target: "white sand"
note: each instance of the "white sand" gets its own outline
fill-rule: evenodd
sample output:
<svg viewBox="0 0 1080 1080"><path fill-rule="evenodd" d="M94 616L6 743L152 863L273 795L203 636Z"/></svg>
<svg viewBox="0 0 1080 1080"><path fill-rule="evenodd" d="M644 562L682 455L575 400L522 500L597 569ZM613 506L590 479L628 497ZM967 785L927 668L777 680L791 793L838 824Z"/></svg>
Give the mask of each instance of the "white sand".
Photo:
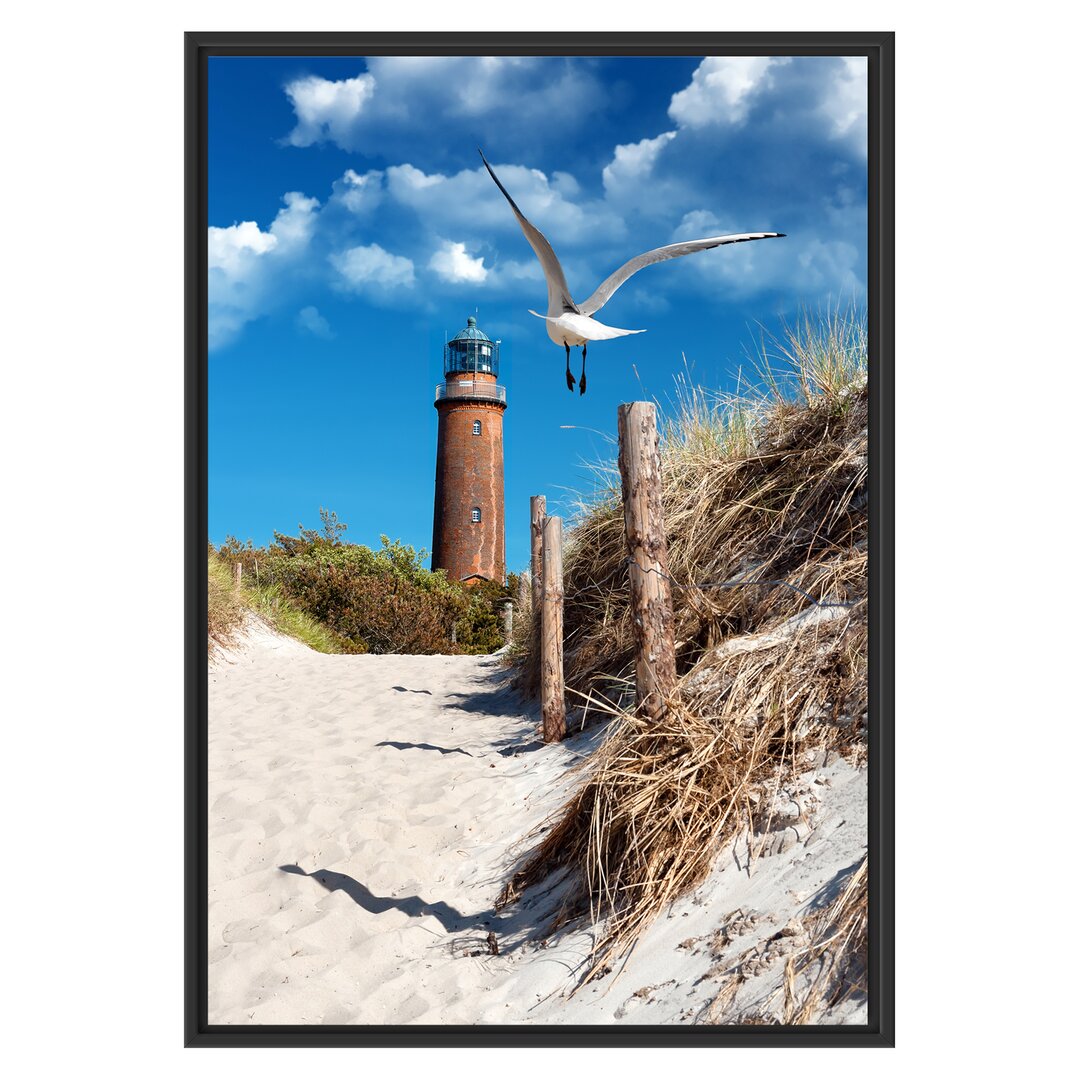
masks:
<svg viewBox="0 0 1080 1080"><path fill-rule="evenodd" d="M624 966L569 998L573 972L588 955L591 933L573 929L546 942L545 916L557 902L557 889L497 915L492 906L520 840L558 806L572 780L567 770L603 736L595 729L548 748L536 742L537 715L508 688L508 674L497 657L326 656L253 626L244 647L216 657L209 675L209 1020L211 1024L598 1023L689 1023L702 1017L731 963L762 943L754 975L741 985L734 1006L739 1011L777 1007L785 944L763 944L833 890L866 849L866 773L833 760L776 800L789 816L774 819L763 855L748 869L745 836L728 851L709 880L651 927ZM718 962L707 945L721 925L729 925L732 940ZM865 1023L865 1009L854 1002L829 1020ZM494 930L500 953L491 956L486 938Z"/></svg>

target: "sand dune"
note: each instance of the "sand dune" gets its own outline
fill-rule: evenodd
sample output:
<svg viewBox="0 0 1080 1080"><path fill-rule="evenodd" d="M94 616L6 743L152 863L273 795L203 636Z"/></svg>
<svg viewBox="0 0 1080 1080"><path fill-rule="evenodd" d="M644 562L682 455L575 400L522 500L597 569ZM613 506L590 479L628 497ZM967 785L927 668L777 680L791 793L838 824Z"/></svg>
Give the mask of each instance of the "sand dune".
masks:
<svg viewBox="0 0 1080 1080"><path fill-rule="evenodd" d="M583 928L546 941L546 919L558 904L558 887L506 913L492 910L518 841L556 809L572 781L570 770L603 734L595 729L548 748L536 741L536 712L509 689L507 672L497 657L327 656L255 627L242 648L217 656L209 674L209 1022L215 1024L689 1023L701 1018L721 983L724 966L825 896L861 858L866 846L865 774L837 760L821 765L801 789L780 793L797 811L780 818L753 868L737 842L707 882L649 930L625 967L570 998L574 971L587 956L592 936ZM739 987L739 1006L764 1005L779 983L783 957L764 948L756 974ZM852 1001L829 1020L865 1023L865 1006ZM720 925L728 925L730 943L720 957L710 943Z"/></svg>

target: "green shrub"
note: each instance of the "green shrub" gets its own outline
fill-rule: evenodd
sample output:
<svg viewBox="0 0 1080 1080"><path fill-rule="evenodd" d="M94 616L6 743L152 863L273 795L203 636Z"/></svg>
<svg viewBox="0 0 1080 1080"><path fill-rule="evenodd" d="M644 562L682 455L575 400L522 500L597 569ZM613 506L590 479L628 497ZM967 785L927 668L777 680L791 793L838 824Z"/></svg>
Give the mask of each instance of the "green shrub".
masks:
<svg viewBox="0 0 1080 1080"><path fill-rule="evenodd" d="M258 589L273 588L333 634L347 651L382 653L490 653L504 644L497 603L509 593L503 585L490 582L471 587L448 581L443 571L430 571L422 565L428 553L382 535L380 550L343 542L342 536L347 527L334 513L321 509L322 530L300 528L298 537L275 532L273 545L259 549L229 536L218 552L226 560L242 562L246 582Z"/></svg>

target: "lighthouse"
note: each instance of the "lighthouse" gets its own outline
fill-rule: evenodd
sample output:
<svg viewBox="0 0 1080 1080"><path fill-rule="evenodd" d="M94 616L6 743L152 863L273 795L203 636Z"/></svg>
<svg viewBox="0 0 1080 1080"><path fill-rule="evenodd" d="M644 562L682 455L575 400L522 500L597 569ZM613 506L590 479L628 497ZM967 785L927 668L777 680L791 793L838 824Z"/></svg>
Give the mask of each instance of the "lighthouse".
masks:
<svg viewBox="0 0 1080 1080"><path fill-rule="evenodd" d="M491 340L469 316L466 327L444 346L444 381L436 387L434 405L438 414L438 430L431 568L445 570L450 580L474 583L484 580L505 582L505 528L503 462L503 415L507 407L506 388L498 382L500 342Z"/></svg>

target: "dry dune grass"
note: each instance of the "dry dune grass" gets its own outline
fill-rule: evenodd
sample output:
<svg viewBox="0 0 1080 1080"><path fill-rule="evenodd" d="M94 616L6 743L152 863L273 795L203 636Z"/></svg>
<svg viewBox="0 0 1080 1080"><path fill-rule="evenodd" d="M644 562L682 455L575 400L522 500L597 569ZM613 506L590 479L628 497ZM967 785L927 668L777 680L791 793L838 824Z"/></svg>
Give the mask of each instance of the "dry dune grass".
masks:
<svg viewBox="0 0 1080 1080"><path fill-rule="evenodd" d="M565 677L570 697L618 717L604 743L585 765L576 793L538 837L500 896L503 905L560 869L578 884L564 917L588 910L594 919L608 917L584 980L604 971L668 903L704 879L720 846L755 819L756 808L778 775L804 766L809 752L825 746L863 754L867 703L867 414L865 329L862 317L832 314L821 320L805 319L764 354L762 391L724 399L685 384L662 435L664 501L675 602L679 692L661 724L649 724L633 714L633 645L621 504L616 473L607 498L584 510L569 537L565 562ZM529 690L538 684L534 630L522 643L521 683Z"/></svg>
<svg viewBox="0 0 1080 1080"><path fill-rule="evenodd" d="M230 569L211 554L208 558L208 654L212 655L215 646L226 647L232 644L242 624L246 610L240 595L234 586Z"/></svg>
<svg viewBox="0 0 1080 1080"><path fill-rule="evenodd" d="M784 993L784 1023L797 1025L812 1023L826 1010L854 993L866 994L867 952L867 861L864 857L835 901L809 920L809 943L805 948L789 956L785 970ZM801 977L806 985L799 987Z"/></svg>
<svg viewBox="0 0 1080 1080"><path fill-rule="evenodd" d="M723 981L696 1022L708 1024L737 1023L804 1025L827 1021L829 1011L855 995L865 998L867 991L867 860L865 856L852 871L835 899L811 914L791 920L783 929L764 942L756 944L725 965ZM779 941L778 951L787 953L781 982L765 1002L741 1010L735 1002L740 989L770 962L770 950ZM722 948L725 943L721 929L718 943Z"/></svg>
<svg viewBox="0 0 1080 1080"><path fill-rule="evenodd" d="M784 580L819 599L848 601L865 595L866 559L867 396L865 386L865 335L861 320L833 315L820 324L807 319L762 358L763 386L759 393L726 398L683 383L675 407L663 426L664 501L669 550L669 572L675 583L678 669L687 673L711 644L793 615L807 606L807 598L784 586L739 585L735 582ZM608 495L597 504L583 508L568 537L564 562L565 681L579 695L608 696L633 675L633 650L623 518L617 469L601 469L609 483ZM521 685L534 694L539 686L538 651L530 641L525 651Z"/></svg>

